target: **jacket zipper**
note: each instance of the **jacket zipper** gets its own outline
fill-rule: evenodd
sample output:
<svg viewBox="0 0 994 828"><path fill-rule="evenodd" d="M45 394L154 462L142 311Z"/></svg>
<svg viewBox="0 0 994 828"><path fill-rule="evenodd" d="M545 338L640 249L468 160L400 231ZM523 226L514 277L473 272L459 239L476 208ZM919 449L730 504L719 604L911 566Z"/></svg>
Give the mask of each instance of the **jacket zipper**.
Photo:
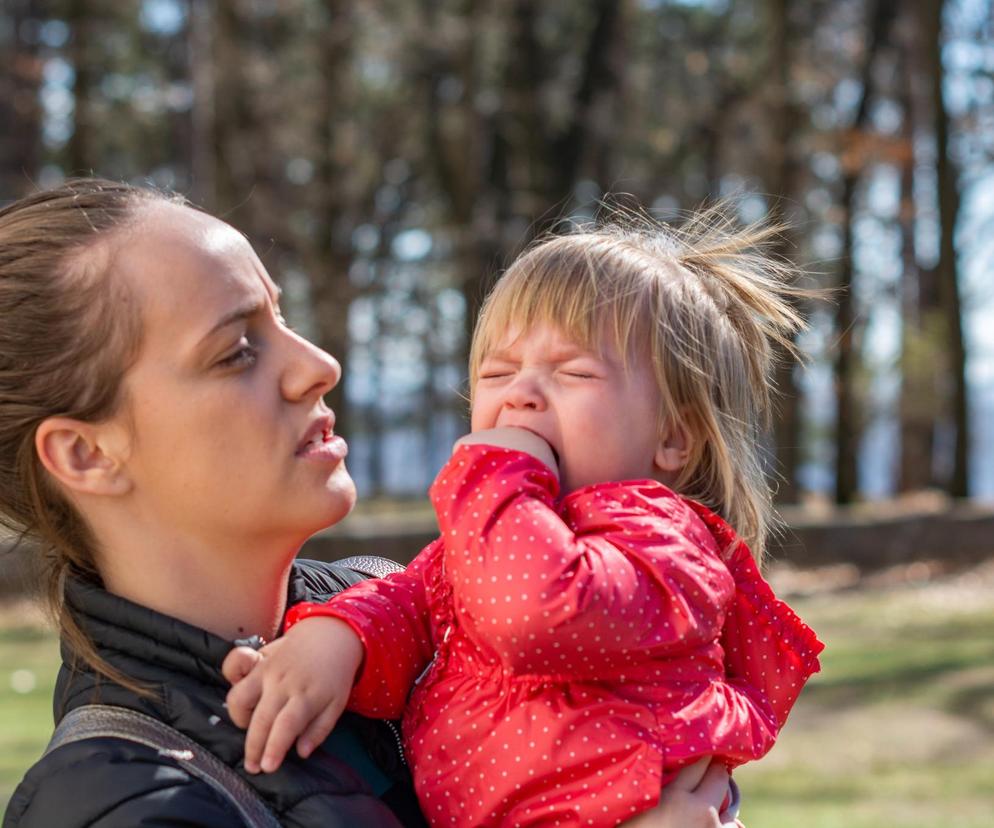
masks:
<svg viewBox="0 0 994 828"><path fill-rule="evenodd" d="M386 725L389 727L394 736L401 761L406 768L408 766L399 729L397 727L391 720L384 720Z"/></svg>

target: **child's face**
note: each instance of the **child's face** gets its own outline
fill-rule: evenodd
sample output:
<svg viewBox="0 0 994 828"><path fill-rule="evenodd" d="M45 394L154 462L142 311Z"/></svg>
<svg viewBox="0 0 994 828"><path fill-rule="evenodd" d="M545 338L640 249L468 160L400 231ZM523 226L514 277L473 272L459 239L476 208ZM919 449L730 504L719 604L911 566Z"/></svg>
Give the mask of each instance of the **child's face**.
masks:
<svg viewBox="0 0 994 828"><path fill-rule="evenodd" d="M482 360L473 398L472 431L512 425L528 429L547 441L559 457L562 491L571 491L591 483L651 478L669 482L656 461L660 448L660 393L648 359L630 360L626 371L617 350L606 336L602 353L588 351L564 336L556 326L542 325L521 335L514 329Z"/></svg>

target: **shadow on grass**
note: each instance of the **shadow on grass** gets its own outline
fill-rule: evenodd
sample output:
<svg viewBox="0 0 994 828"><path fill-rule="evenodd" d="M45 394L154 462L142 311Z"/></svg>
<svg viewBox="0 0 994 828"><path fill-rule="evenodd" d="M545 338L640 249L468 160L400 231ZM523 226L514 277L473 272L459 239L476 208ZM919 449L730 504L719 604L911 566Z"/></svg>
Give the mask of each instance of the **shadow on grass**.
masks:
<svg viewBox="0 0 994 828"><path fill-rule="evenodd" d="M5 643L19 644L20 643L29 643L43 641L51 638L53 634L49 630L37 627L25 626L12 626L10 627L0 627L0 644Z"/></svg>
<svg viewBox="0 0 994 828"><path fill-rule="evenodd" d="M986 653L960 653L933 660L925 664L895 665L885 672L870 672L856 675L851 671L832 679L830 666L826 677L806 687L804 697L806 705L821 707L834 713L842 709L860 707L876 701L899 698L913 699L923 694L937 696L935 707L960 717L974 720L977 725L994 730L994 720L984 707L994 695L994 686L986 686L944 691L941 685L945 681L985 663L994 665L994 647ZM882 655L879 660L886 664L887 658Z"/></svg>
<svg viewBox="0 0 994 828"><path fill-rule="evenodd" d="M952 693L944 706L947 711L969 720L989 733L994 737L994 683L965 688Z"/></svg>

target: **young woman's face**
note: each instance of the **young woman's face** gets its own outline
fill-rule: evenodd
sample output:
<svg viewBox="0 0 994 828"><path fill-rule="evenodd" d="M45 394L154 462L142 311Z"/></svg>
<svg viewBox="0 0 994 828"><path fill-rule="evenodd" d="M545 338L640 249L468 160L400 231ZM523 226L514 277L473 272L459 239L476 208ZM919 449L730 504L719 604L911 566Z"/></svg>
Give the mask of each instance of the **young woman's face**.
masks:
<svg viewBox="0 0 994 828"><path fill-rule="evenodd" d="M346 444L333 433L334 416L321 399L341 378L338 361L287 328L279 314L277 289L245 238L223 222L190 209L169 204L150 206L116 255L112 278L128 279L144 320L140 357L124 378L125 403L120 414L130 435L125 461L138 507L183 535L202 540L296 543L345 516L355 502L355 488L345 466Z"/></svg>
<svg viewBox="0 0 994 828"><path fill-rule="evenodd" d="M660 444L659 415L660 400L656 380L646 360L636 361L625 369L619 354L608 342L602 353L590 352L568 339L555 326L543 325L524 333L513 331L482 361L473 394L472 431L502 426L515 426L530 429L548 442L558 456L563 492L594 483L659 477L654 458Z"/></svg>

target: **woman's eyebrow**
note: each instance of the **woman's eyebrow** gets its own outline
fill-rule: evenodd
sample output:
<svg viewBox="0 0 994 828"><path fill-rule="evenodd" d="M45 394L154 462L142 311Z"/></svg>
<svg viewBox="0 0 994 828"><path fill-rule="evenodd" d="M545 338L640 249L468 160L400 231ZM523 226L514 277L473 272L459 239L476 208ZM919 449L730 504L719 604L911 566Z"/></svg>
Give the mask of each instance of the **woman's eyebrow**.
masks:
<svg viewBox="0 0 994 828"><path fill-rule="evenodd" d="M263 309L264 305L262 302L253 302L250 304L246 304L230 311L222 316L201 339L201 344L209 339L224 328L230 325L247 319L257 314Z"/></svg>
<svg viewBox="0 0 994 828"><path fill-rule="evenodd" d="M252 317L264 310L266 303L260 300L247 302L223 315L201 339L201 343L209 339L225 327ZM274 284L267 284L267 290L271 302L274 308L278 308L280 298L283 292L281 288Z"/></svg>

